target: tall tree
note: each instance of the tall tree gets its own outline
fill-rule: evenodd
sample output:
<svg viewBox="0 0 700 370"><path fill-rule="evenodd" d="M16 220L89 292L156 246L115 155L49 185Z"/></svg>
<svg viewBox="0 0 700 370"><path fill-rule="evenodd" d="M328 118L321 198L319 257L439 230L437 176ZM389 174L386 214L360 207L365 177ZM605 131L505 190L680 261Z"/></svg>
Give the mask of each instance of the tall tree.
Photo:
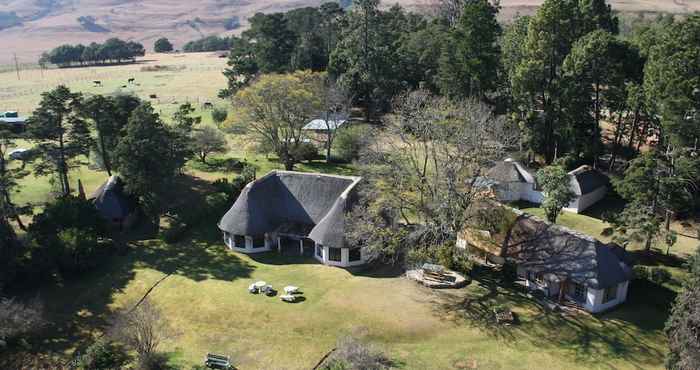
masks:
<svg viewBox="0 0 700 370"><path fill-rule="evenodd" d="M8 228L11 228L9 221L14 219L19 227L24 230L25 228L20 216L24 211L21 207L17 207L12 200L12 194L18 190L18 180L26 176L28 171L24 170L24 166L18 167L10 167L8 155L10 149L16 146L15 140L21 136L6 127L0 125L0 223L6 223ZM12 240L15 236L14 233L8 235Z"/></svg>
<svg viewBox="0 0 700 370"><path fill-rule="evenodd" d="M60 85L53 90L42 94L42 98L37 109L32 114L27 125L32 138L38 142L39 161L34 168L35 173L40 176L54 174L59 182L61 194L66 195L70 194L71 190L68 171L81 165L80 157L88 155L92 142L87 124L81 116L82 97L81 93L73 93L67 87Z"/></svg>
<svg viewBox="0 0 700 370"><path fill-rule="evenodd" d="M576 195L571 189L571 177L562 167L553 165L541 169L537 174L537 181L542 190L545 199L542 204L544 211L549 222L555 223L563 208L569 205Z"/></svg>
<svg viewBox="0 0 700 370"><path fill-rule="evenodd" d="M666 367L671 370L691 370L700 368L700 325L700 248L695 253L690 266L690 275L684 284L682 292L678 294L665 328L665 333L668 338L670 350L666 358Z"/></svg>
<svg viewBox="0 0 700 370"><path fill-rule="evenodd" d="M361 156L362 169L366 184L363 190L361 205L348 218L349 238L352 243L367 248L370 254L400 256L412 249L433 248L445 245L453 246L458 233L463 230L470 208L484 194L472 183L484 169L483 164L502 156L505 148L512 144L513 136L503 120L493 115L490 108L475 100L453 101L446 98L435 97L424 91L401 94L394 100L393 115L386 123L386 129L381 133L375 131L370 134L368 146Z"/></svg>
<svg viewBox="0 0 700 370"><path fill-rule="evenodd" d="M563 91L561 82L562 72L561 67L574 42L578 37L578 31L572 20L577 18L577 3L571 0L546 0L529 23L528 35L525 45L526 57L520 64L513 79L514 91L528 111L526 124L531 148L535 151L543 154L547 163L551 163L562 140L566 136L563 128L559 126L561 114L561 106L560 97Z"/></svg>
<svg viewBox="0 0 700 370"><path fill-rule="evenodd" d="M125 129L124 136L115 148L114 167L120 174L125 184L126 190L140 199L147 212L153 219L156 224L164 206L163 200L168 187L185 161L184 156L178 156L172 149L173 134L163 123L158 115L154 111L150 103L144 102L134 110Z"/></svg>
<svg viewBox="0 0 700 370"><path fill-rule="evenodd" d="M347 16L347 20L341 34L341 39L331 55L329 70L330 74L339 81L340 85L347 89L365 109L365 117L369 121L375 110L387 108L392 97L402 89L400 76L396 67L399 65L396 52L398 48L397 42L403 33L409 31L414 24L406 15L400 7L396 6L385 12L379 9L379 0L357 0Z"/></svg>
<svg viewBox="0 0 700 370"><path fill-rule="evenodd" d="M501 74L501 51L498 42L502 30L496 18L499 10L498 5L493 5L487 0L474 0L466 3L458 22L451 31L447 47L440 59L440 72L439 76L441 91L447 95L461 97L473 96L483 98L497 87L497 82Z"/></svg>
<svg viewBox="0 0 700 370"><path fill-rule="evenodd" d="M227 87L221 90L218 94L220 98L228 98L233 96L241 89L247 86L256 77L260 70L252 43L245 38L232 37L231 41L232 45L229 54L227 64L228 68L225 69L223 73L227 80Z"/></svg>
<svg viewBox="0 0 700 370"><path fill-rule="evenodd" d="M238 92L234 99L234 105L240 109L243 122L257 137L260 144L270 144L288 171L292 169L296 162L294 155L302 144L303 127L322 110L320 93L325 75L306 71L299 71L285 75L263 75L252 85Z"/></svg>
<svg viewBox="0 0 700 370"><path fill-rule="evenodd" d="M577 96L571 92L568 82L564 79L563 64L573 46L574 42L584 35L597 29L602 29L616 32L614 16L602 0L579 1L575 0L546 0L531 19L528 30L528 36L525 44L526 56L517 68L513 80L513 90L521 106L525 107L524 120L531 149L543 154L546 162L550 164L557 154L567 150L567 145L573 140L564 105ZM576 113L569 112L570 117Z"/></svg>
<svg viewBox="0 0 700 370"><path fill-rule="evenodd" d="M583 154L590 158L596 158L601 149L601 138L600 129L603 117L603 112L607 112L607 118L615 127L614 156L622 136L626 132L627 120L630 110L627 93L629 84L641 84L643 61L637 50L630 44L618 39L607 31L597 30L587 34L575 42L571 51L564 61L563 68L567 99L562 102L563 116L570 128L572 141L568 146L576 155Z"/></svg>
<svg viewBox="0 0 700 370"><path fill-rule="evenodd" d="M288 71L291 61L297 39L297 35L289 29L288 21L283 13L278 13L268 14L258 13L249 19L250 25L250 29L245 32L245 37L255 42L252 45L257 60L257 64L262 72L267 73L274 72L279 73Z"/></svg>
<svg viewBox="0 0 700 370"><path fill-rule="evenodd" d="M668 140L670 145L685 147L697 147L697 142L700 138L700 15L691 15L685 20L672 24L662 37L660 42L651 48L648 62L645 69L645 78L644 85L650 104L654 105L661 116L662 132L661 140Z"/></svg>
<svg viewBox="0 0 700 370"><path fill-rule="evenodd" d="M117 108L112 99L101 95L97 95L87 98L82 106L82 112L86 118L92 121L97 132L96 151L100 157L102 165L110 177L112 174L112 170L111 157L110 153L117 143L120 128L115 120L116 112Z"/></svg>

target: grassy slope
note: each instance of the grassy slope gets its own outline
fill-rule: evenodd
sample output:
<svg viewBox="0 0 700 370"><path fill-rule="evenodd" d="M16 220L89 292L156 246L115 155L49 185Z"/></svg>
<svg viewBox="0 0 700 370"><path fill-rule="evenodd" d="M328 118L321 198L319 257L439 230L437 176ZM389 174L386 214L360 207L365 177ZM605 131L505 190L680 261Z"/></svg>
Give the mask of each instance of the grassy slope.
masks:
<svg viewBox="0 0 700 370"><path fill-rule="evenodd" d="M506 289L488 273L481 273L478 281L463 290L448 292L430 291L384 270L354 275L345 270L323 266L308 260L275 255L248 256L226 251L213 225L205 224L191 238L177 245L167 246L155 241L141 243L126 256L116 258L105 268L79 280L44 288L40 294L48 303L52 321L56 322L42 347L68 353L106 323L109 310L139 298L150 286L167 274L171 274L150 295L182 334L164 344L163 349L169 352L173 362L183 365L198 364L206 351L231 354L241 369L277 368L308 369L332 347L339 336L360 332L368 339L381 345L405 369L449 369L476 365L481 369L541 368L542 364L554 369L618 369L661 368L664 349L661 329L665 318L664 307L670 298L668 289L659 288L661 293L640 287L631 291L631 303L600 317L586 315L564 316L548 314L518 290ZM301 286L306 300L297 304L284 304L277 298L249 295L246 286L255 280L264 280L278 288L291 284ZM518 315L521 324L508 328L495 328L487 323L491 307L500 302L509 303ZM650 304L645 294L655 294L657 300Z"/></svg>

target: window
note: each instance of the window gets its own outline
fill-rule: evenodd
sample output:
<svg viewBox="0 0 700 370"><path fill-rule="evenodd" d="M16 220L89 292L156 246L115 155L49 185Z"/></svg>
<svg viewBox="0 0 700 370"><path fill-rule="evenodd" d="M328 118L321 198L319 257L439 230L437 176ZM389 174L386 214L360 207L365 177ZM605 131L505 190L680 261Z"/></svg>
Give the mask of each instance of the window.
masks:
<svg viewBox="0 0 700 370"><path fill-rule="evenodd" d="M234 247L239 248L245 249L246 247L246 243L245 236L239 235L235 235L233 236L234 242Z"/></svg>
<svg viewBox="0 0 700 370"><path fill-rule="evenodd" d="M317 245L316 248L316 255L320 258L324 257L323 256L323 247L321 245Z"/></svg>
<svg viewBox="0 0 700 370"><path fill-rule="evenodd" d="M265 237L264 235L262 236L254 236L253 239L253 248L264 248L265 246Z"/></svg>
<svg viewBox="0 0 700 370"><path fill-rule="evenodd" d="M337 262L341 262L341 249L339 248L328 248L329 252L329 257L327 258L331 261Z"/></svg>
<svg viewBox="0 0 700 370"><path fill-rule="evenodd" d="M578 301L580 302L584 301L586 293L586 288L585 286L581 284L573 283L572 286L573 298Z"/></svg>
<svg viewBox="0 0 700 370"><path fill-rule="evenodd" d="M359 248L349 249L349 261L357 261L361 260L361 249Z"/></svg>
<svg viewBox="0 0 700 370"><path fill-rule="evenodd" d="M603 298L603 302L601 303L606 303L611 301L617 298L617 293L618 287L619 286L615 285L604 289Z"/></svg>

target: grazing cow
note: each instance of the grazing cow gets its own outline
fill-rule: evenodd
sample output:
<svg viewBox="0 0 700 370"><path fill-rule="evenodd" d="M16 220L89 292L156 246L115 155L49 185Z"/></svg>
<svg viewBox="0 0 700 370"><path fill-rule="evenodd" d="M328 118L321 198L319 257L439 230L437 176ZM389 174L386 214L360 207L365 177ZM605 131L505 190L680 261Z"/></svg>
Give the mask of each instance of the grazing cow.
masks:
<svg viewBox="0 0 700 370"><path fill-rule="evenodd" d="M128 84L130 84L134 83L135 79L136 78L129 78L128 80Z"/></svg>
<svg viewBox="0 0 700 370"><path fill-rule="evenodd" d="M203 109L211 109L213 108L213 104L210 102L204 102L203 105Z"/></svg>
<svg viewBox="0 0 700 370"><path fill-rule="evenodd" d="M97 86L101 87L102 85L101 81L97 80L94 80L93 82L95 87L99 87Z"/></svg>

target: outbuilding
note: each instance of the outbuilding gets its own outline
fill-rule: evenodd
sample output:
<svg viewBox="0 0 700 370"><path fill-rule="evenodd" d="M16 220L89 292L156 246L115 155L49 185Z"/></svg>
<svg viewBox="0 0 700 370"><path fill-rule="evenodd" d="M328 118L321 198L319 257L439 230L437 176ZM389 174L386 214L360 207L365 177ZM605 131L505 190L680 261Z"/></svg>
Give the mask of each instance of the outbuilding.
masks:
<svg viewBox="0 0 700 370"><path fill-rule="evenodd" d="M323 264L344 267L360 265L366 263L366 257L360 248L349 246L345 239L345 217L356 202L356 186L362 178L354 177L286 171L272 171L263 177L248 184L230 209L219 222L218 227L222 231L225 244L232 250L244 253L257 253L273 250L311 255Z"/></svg>
<svg viewBox="0 0 700 370"><path fill-rule="evenodd" d="M508 202L526 201L531 203L540 204L544 201L545 195L539 187L533 172L512 159L508 158L503 161L498 162L486 172L485 176L476 181L476 185L490 190L494 197L501 202ZM591 166L584 165L568 173L571 190L576 196L564 210L576 213L581 213L601 200L606 196L610 181L607 176Z"/></svg>
<svg viewBox="0 0 700 370"><path fill-rule="evenodd" d="M511 263L516 266L520 283L532 291L540 291L542 295L553 301L568 302L586 311L594 313L607 310L626 301L629 284L632 278L632 264L625 250L615 244L605 244L589 236L558 225L552 224L529 214L497 204L490 204L491 212L501 212L494 214L501 222L490 227L478 226L467 227L458 237L457 247L468 250L473 259L484 264L497 264Z"/></svg>
<svg viewBox="0 0 700 370"><path fill-rule="evenodd" d="M120 229L128 228L132 226L135 221L138 214L136 200L125 192L122 180L117 176L111 176L108 180L99 187L95 191L89 198L93 203L101 216L112 225Z"/></svg>

